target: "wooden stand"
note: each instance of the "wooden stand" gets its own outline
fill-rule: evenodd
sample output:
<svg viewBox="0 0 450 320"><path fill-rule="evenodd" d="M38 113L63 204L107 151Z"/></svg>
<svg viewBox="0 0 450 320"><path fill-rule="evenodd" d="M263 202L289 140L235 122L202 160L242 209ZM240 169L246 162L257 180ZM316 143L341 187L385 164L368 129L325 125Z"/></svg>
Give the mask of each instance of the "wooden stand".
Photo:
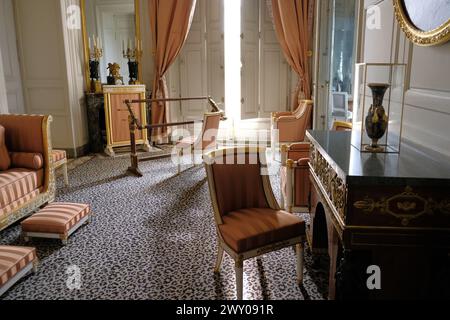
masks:
<svg viewBox="0 0 450 320"><path fill-rule="evenodd" d="M130 133L131 153L130 155L131 165L127 170L138 177L144 176L139 168L139 161L145 161L168 157L171 155L166 155L152 156L139 159L137 152L136 141L136 130L145 131L160 128L192 124L203 120L171 123L150 125L141 125L139 121L135 116L133 111L132 104L140 104L145 103L151 106L152 103L162 102L207 100L213 112L224 112L218 108L218 107L214 100L208 96L203 97L183 98L155 99L129 100L125 100L129 113L129 117L128 117ZM222 121L227 118L222 117Z"/></svg>

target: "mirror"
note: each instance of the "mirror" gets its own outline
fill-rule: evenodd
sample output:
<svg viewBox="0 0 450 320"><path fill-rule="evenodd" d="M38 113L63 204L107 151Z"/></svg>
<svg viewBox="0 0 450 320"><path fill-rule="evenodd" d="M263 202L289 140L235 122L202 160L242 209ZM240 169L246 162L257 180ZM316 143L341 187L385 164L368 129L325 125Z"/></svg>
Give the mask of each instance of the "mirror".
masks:
<svg viewBox="0 0 450 320"><path fill-rule="evenodd" d="M82 14L83 36L85 59L86 86L90 92L101 92L101 84L136 84L140 83L139 61L142 53L142 45L140 37L139 0L81 0Z"/></svg>
<svg viewBox="0 0 450 320"><path fill-rule="evenodd" d="M444 43L450 40L450 0L444 0L423 1L411 0L394 0L395 13L400 26L406 34L409 39L416 44L424 46L430 46Z"/></svg>

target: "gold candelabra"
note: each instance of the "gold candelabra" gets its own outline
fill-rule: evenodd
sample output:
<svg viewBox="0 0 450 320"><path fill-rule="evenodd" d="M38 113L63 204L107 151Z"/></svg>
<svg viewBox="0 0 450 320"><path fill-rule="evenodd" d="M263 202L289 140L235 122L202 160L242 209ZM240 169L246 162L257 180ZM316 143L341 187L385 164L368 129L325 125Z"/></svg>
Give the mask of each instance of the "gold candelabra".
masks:
<svg viewBox="0 0 450 320"><path fill-rule="evenodd" d="M138 67L139 61L143 53L141 41L136 38L134 48L131 46L131 42L132 41L128 40L128 44L125 50L125 42L123 39L122 45L123 57L128 59L129 75L130 79L129 83L130 85L139 84L138 77L139 77L138 72Z"/></svg>
<svg viewBox="0 0 450 320"><path fill-rule="evenodd" d="M89 59L90 57L89 65L91 81L91 92L100 93L102 92L102 85L100 80L99 69L99 61L103 56L103 49L100 42L99 38L94 38L94 44L91 48L91 39L89 36Z"/></svg>
<svg viewBox="0 0 450 320"><path fill-rule="evenodd" d="M103 49L96 46L94 46L93 50L90 50L90 58L93 60L99 61L103 56Z"/></svg>
<svg viewBox="0 0 450 320"><path fill-rule="evenodd" d="M123 41L122 45L123 57L129 60L129 61L134 60L139 60L143 53L141 41L136 39L134 48L132 48L130 39L129 41L128 39L128 45L126 49L125 46L125 41Z"/></svg>
<svg viewBox="0 0 450 320"><path fill-rule="evenodd" d="M95 38L93 35L93 49L91 49L91 39L89 36L89 55L91 60L99 61L103 56L103 50L99 37Z"/></svg>

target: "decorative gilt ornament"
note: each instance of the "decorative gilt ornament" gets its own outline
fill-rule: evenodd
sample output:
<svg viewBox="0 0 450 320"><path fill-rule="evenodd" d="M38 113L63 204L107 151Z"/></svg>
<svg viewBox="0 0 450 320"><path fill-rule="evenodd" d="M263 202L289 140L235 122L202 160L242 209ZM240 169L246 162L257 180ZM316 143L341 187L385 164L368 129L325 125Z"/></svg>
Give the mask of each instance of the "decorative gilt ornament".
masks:
<svg viewBox="0 0 450 320"><path fill-rule="evenodd" d="M450 40L450 1L444 1L399 0L393 0L395 12L395 15L400 27L405 33L408 39L419 46L430 46L443 44Z"/></svg>

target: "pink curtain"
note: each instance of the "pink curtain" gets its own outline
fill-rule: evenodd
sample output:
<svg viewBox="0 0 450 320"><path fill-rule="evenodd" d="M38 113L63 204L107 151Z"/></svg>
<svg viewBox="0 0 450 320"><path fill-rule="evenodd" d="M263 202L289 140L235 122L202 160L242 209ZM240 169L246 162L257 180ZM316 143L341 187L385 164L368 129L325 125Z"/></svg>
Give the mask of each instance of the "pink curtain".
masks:
<svg viewBox="0 0 450 320"><path fill-rule="evenodd" d="M180 52L187 37L195 10L196 0L148 0L149 5L150 21L152 32L154 53L155 69L152 98L168 98L168 93L165 74ZM152 124L158 124L167 123L169 116L168 103L155 103L152 105L151 120ZM166 137L167 133L167 128L163 128L152 131L152 141L156 141Z"/></svg>
<svg viewBox="0 0 450 320"><path fill-rule="evenodd" d="M310 99L312 91L311 86L312 81L310 67L312 35L313 31L314 0L267 0L268 5L272 15L276 33L281 47L289 64L299 76L299 81L292 104L293 109L297 108L300 99Z"/></svg>

